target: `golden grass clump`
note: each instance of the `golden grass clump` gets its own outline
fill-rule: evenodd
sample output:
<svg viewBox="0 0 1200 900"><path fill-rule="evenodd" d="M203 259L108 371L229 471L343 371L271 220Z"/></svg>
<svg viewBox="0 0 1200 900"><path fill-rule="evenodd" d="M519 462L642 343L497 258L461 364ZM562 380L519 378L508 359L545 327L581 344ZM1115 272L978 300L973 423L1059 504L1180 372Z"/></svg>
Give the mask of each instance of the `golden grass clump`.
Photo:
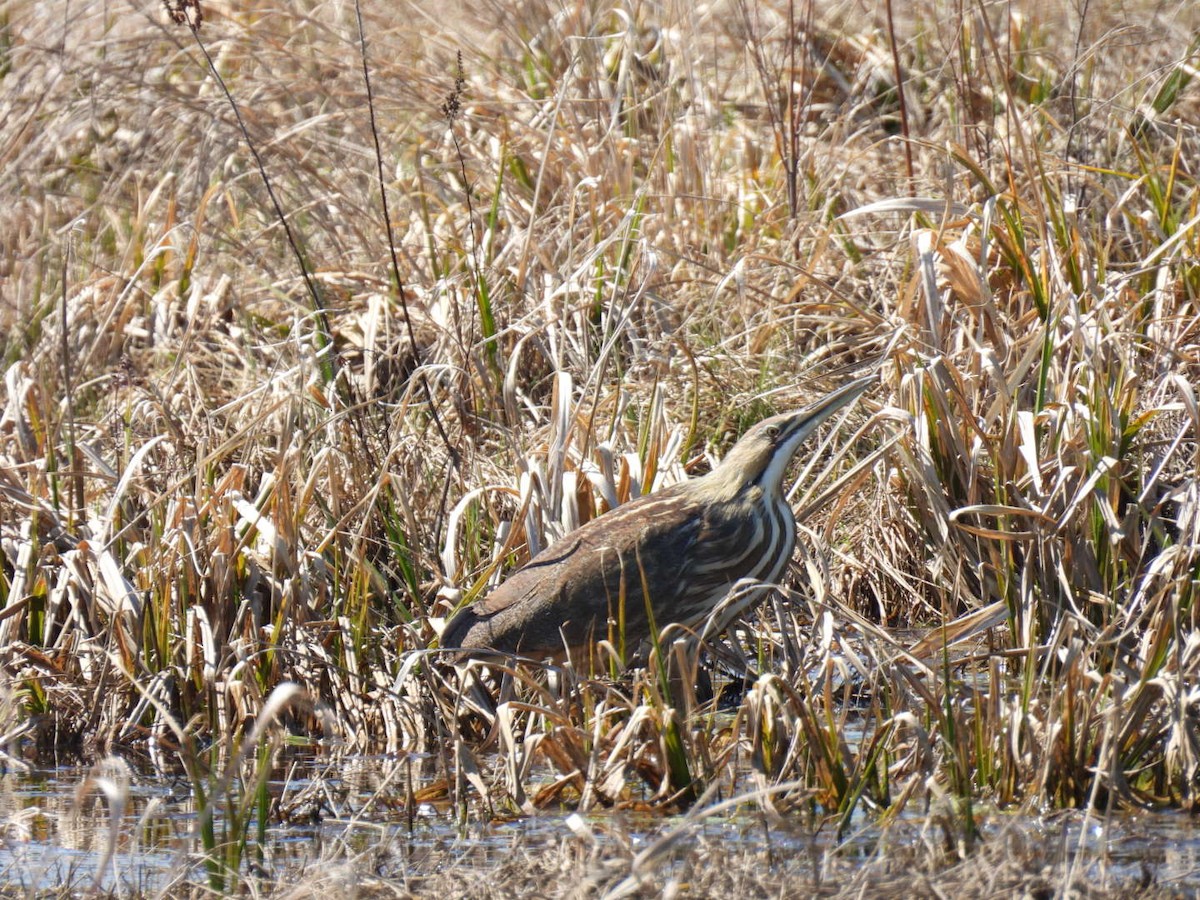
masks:
<svg viewBox="0 0 1200 900"><path fill-rule="evenodd" d="M433 794L485 819L555 806L675 810L746 792L769 815L805 814L845 831L863 810L885 823L914 808L948 810L965 849L975 840L978 807L1195 808L1200 779L1200 407L1198 14L1191 4L912 4L896 17L851 5L529 3L245 7L227 3L7 5L0 13L0 189L8 200L0 225L0 645L9 733L38 749L145 753L218 794L232 788L221 767L265 760L239 742L283 729L332 753L422 753ZM492 665L453 673L428 653L446 616L561 535L624 501L707 469L753 421L801 404L872 365L882 381L833 439L816 443L795 482L803 545L783 585L706 653L668 643L644 669L600 647L593 672ZM755 671L723 714L692 689L715 658Z"/></svg>

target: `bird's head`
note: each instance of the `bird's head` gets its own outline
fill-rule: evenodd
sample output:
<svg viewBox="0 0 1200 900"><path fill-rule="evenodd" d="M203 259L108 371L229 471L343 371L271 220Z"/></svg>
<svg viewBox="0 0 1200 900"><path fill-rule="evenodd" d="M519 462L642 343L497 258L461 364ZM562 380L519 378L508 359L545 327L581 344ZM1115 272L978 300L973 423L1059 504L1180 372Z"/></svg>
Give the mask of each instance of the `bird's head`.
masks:
<svg viewBox="0 0 1200 900"><path fill-rule="evenodd" d="M800 445L829 417L852 402L877 380L876 376L868 376L851 382L802 409L768 418L756 424L740 439L716 468L702 479L704 492L713 500L731 499L744 489L753 485L760 487L770 497L781 491L784 474Z"/></svg>

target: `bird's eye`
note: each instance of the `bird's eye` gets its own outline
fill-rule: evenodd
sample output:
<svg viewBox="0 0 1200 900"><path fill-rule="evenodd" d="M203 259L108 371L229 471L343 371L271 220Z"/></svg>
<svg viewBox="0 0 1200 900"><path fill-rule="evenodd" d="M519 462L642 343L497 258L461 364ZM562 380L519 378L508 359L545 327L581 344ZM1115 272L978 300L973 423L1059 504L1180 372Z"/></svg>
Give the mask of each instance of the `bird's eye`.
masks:
<svg viewBox="0 0 1200 900"><path fill-rule="evenodd" d="M781 427L776 424L772 424L765 429L765 433L768 438L773 440L777 438L781 431Z"/></svg>

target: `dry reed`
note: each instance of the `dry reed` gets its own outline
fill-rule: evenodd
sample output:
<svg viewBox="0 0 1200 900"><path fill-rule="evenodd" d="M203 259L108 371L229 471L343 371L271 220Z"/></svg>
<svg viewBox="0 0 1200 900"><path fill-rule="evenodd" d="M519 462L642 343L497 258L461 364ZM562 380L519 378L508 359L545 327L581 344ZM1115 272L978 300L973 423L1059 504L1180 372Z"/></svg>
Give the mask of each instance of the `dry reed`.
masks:
<svg viewBox="0 0 1200 900"><path fill-rule="evenodd" d="M0 8L0 188L8 200L0 229L0 606L6 743L98 753L137 750L219 788L221 766L267 762L239 743L283 684L305 698L268 718L328 753L428 752L459 815L482 819L554 806L685 810L699 798L751 790L766 815L811 815L844 832L863 809L884 823L938 804L965 854L979 835L975 807L1194 808L1200 781L1200 409L1198 42L1193 4L916 4L895 24L851 6L632 4L613 8L531 2L443 8L365 4L361 38L353 6L320 3L248 8L212 2L175 11L89 2ZM443 617L539 549L609 507L707 468L752 421L805 400L882 359L881 386L797 476L803 545L785 583L702 657L663 646L683 672L732 655L761 673L723 715L653 667L627 669L602 647L595 672L496 666L459 678L426 656Z"/></svg>

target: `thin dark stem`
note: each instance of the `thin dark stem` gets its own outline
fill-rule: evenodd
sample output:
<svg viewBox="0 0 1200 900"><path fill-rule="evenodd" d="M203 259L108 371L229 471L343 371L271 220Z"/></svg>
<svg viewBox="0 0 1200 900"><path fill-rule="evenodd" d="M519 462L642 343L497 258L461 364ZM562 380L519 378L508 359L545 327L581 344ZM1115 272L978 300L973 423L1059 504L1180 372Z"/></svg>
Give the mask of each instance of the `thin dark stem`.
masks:
<svg viewBox="0 0 1200 900"><path fill-rule="evenodd" d="M419 359L419 351L409 312L406 285L399 269L395 238L386 188L386 181L383 167L382 150L376 119L365 29L359 0L355 0L355 8L370 129L374 145L379 191L394 283L403 314L405 326L413 354ZM425 372L418 367L418 377L434 424L456 471L461 471L460 454L450 441L437 408Z"/></svg>
<svg viewBox="0 0 1200 900"><path fill-rule="evenodd" d="M788 156L786 163L786 171L789 211L791 218L797 217L798 191L797 182L798 176L799 136L798 132L799 126L796 106L799 102L794 86L796 77L795 56L797 39L795 27L794 0L788 0L788 38L787 43L789 56L787 76L785 83L787 94L786 100L787 104Z"/></svg>
<svg viewBox="0 0 1200 900"><path fill-rule="evenodd" d="M1083 0L1080 8L1078 29L1076 35L1070 73L1070 88L1069 99L1071 111L1071 122L1067 137L1066 160L1075 161L1081 151L1077 148L1076 141L1082 131L1085 144L1087 140L1086 132L1079 128L1080 118L1078 104L1081 47L1090 4L1089 0ZM1077 209L1082 207L1088 183L1088 179L1080 179L1080 185L1076 199ZM1074 178L1074 169L1068 169L1068 180Z"/></svg>
<svg viewBox="0 0 1200 900"><path fill-rule="evenodd" d="M893 15L892 0L886 0L886 12L890 47L892 56L899 107L909 193L912 193L914 178L914 168L912 156L908 115L904 89L904 82L897 42Z"/></svg>
<svg viewBox="0 0 1200 900"><path fill-rule="evenodd" d="M200 37L198 25L189 19L187 25L207 63L210 72L220 87L234 114L240 130L253 157L278 219L284 229L288 243L293 252L312 303L312 310L317 322L317 342L319 362L323 377L327 385L335 380L337 372L336 354L321 352L332 349L332 332L320 290L310 271L301 248L278 199L262 159L246 125L238 105L216 67L212 58Z"/></svg>

